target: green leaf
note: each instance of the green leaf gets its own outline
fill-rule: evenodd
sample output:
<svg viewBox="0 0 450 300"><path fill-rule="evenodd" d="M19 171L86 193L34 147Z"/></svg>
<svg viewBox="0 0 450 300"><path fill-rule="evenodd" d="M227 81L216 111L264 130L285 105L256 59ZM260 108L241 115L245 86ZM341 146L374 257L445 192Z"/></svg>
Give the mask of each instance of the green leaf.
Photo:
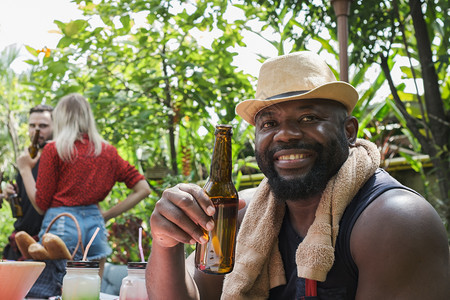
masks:
<svg viewBox="0 0 450 300"><path fill-rule="evenodd" d="M57 45L57 47L62 49L68 47L74 40L71 38L67 36L63 36L59 41Z"/></svg>
<svg viewBox="0 0 450 300"><path fill-rule="evenodd" d="M37 50L31 47L32 46L25 45L26 50L32 55L36 57L38 56Z"/></svg>
<svg viewBox="0 0 450 300"><path fill-rule="evenodd" d="M62 28L63 33L67 36L70 37L72 37L76 35L83 30L88 26L88 22L85 20L84 20L78 19L80 20L75 20L67 23L65 24L65 28Z"/></svg>
<svg viewBox="0 0 450 300"><path fill-rule="evenodd" d="M130 29L130 16L128 15L124 15L126 16L121 16L120 18L120 22L121 22L124 28L124 30L128 32Z"/></svg>

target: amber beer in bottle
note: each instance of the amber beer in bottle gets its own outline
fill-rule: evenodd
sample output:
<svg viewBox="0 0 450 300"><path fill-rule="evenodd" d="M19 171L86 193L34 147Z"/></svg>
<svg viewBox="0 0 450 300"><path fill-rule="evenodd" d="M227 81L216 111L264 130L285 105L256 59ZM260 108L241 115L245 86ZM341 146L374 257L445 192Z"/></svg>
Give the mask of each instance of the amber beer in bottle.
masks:
<svg viewBox="0 0 450 300"><path fill-rule="evenodd" d="M9 195L7 199L10 205L11 210L13 218L23 217L23 213L21 203L20 205L21 199L16 192L13 194ZM11 181L10 180L10 184L14 186L13 182Z"/></svg>
<svg viewBox="0 0 450 300"><path fill-rule="evenodd" d="M39 144L38 142L40 133L40 129L36 129L34 134L32 142L28 149L30 154L31 158L35 158L36 157L39 150Z"/></svg>
<svg viewBox="0 0 450 300"><path fill-rule="evenodd" d="M232 271L234 264L234 260L236 237L236 231L238 207L238 194L231 178L232 170L232 149L231 145L232 129L231 125L217 125L215 132L215 142L211 164L210 175L204 187L203 188L214 204L216 211L214 217L215 226L213 230L205 233L208 237L208 242L205 244L196 244L195 264L198 269L204 272L212 274L225 274Z"/></svg>

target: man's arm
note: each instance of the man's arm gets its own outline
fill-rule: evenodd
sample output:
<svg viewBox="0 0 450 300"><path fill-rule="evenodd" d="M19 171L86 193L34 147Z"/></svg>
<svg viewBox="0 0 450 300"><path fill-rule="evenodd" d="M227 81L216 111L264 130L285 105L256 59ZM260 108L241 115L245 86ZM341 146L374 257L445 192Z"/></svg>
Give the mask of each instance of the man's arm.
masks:
<svg viewBox="0 0 450 300"><path fill-rule="evenodd" d="M396 189L385 192L362 213L354 227L351 239L351 248L353 257L359 272L358 286L356 299L446 299L450 299L449 288L449 250L446 232L440 217L428 202L422 198L408 191Z"/></svg>
<svg viewBox="0 0 450 300"><path fill-rule="evenodd" d="M149 259L146 272L146 282L149 299L220 299L224 276L218 275L210 275L195 269L194 252L185 260L184 244L206 243L203 238L203 228L210 231L213 227L212 218L214 211L213 204L201 188L195 185L181 184L165 191L162 197L157 203L150 220L152 233L152 249ZM247 198L251 197L253 193L247 193L244 199L240 196L240 209L246 207ZM240 222L243 216L241 209L238 221Z"/></svg>
<svg viewBox="0 0 450 300"><path fill-rule="evenodd" d="M32 169L36 164L40 157L39 153L35 158L31 158L27 150L25 150L19 157L17 160L17 165L24 184L25 190L30 201L30 202L38 213L42 215L45 213L36 203L36 182L32 173Z"/></svg>
<svg viewBox="0 0 450 300"><path fill-rule="evenodd" d="M163 247L153 240L151 254L149 258L146 273L146 282L149 299L201 299L195 283L185 267L185 259L184 244L179 244L173 247Z"/></svg>
<svg viewBox="0 0 450 300"><path fill-rule="evenodd" d="M211 201L201 188L192 184L181 184L164 191L162 197L156 204L150 220L152 236L152 249L147 266L146 275L147 290L150 299L201 299L193 278L185 268L185 259L184 244L207 243L203 235L203 229L210 230L215 226L212 220L215 210ZM216 288L221 289L221 286Z"/></svg>

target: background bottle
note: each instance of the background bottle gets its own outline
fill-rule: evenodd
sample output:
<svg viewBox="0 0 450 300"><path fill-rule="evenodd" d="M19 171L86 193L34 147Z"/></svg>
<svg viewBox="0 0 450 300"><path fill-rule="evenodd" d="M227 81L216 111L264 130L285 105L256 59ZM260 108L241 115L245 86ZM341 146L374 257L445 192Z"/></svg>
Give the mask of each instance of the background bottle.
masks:
<svg viewBox="0 0 450 300"><path fill-rule="evenodd" d="M215 132L216 137L210 171L210 175L203 189L208 195L214 203L216 210L214 217L215 226L213 230L204 234L208 236L208 243L204 244L197 244L195 256L195 264L198 269L206 273L219 274L225 274L231 272L234 265L234 261L238 207L238 194L231 178L232 170L232 149L231 145L232 129L231 125L217 125Z"/></svg>
<svg viewBox="0 0 450 300"><path fill-rule="evenodd" d="M35 131L32 142L28 149L29 152L31 157L34 158L36 157L39 150L39 144L38 142L40 133L40 129L38 127Z"/></svg>
<svg viewBox="0 0 450 300"><path fill-rule="evenodd" d="M21 217L23 216L23 212L21 204L21 199L18 195L16 191L14 194L9 195L7 199L9 203L11 208L12 216L15 218ZM15 187L15 190L17 190L17 188L15 184L11 181L9 183Z"/></svg>

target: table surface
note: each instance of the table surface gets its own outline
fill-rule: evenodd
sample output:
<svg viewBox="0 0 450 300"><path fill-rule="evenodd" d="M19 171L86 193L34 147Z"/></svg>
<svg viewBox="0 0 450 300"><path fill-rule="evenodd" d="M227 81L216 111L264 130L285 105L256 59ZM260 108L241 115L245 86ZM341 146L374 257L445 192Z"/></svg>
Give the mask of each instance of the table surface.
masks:
<svg viewBox="0 0 450 300"><path fill-rule="evenodd" d="M107 294L103 293L100 293L100 300L118 300L120 296ZM47 299L31 298L26 298L23 300L45 300ZM53 300L61 299L61 297L53 297L48 300Z"/></svg>

